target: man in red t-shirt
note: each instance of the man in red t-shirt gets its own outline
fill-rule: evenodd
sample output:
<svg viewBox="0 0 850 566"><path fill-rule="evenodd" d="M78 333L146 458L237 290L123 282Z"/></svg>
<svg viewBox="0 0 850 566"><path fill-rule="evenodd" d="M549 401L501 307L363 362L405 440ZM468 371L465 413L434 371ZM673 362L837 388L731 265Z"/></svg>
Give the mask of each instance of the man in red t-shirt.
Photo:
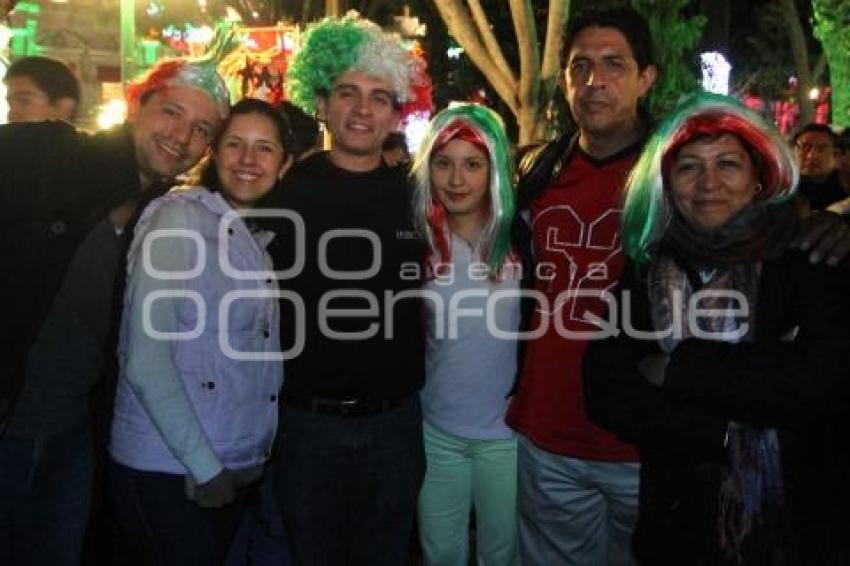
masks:
<svg viewBox="0 0 850 566"><path fill-rule="evenodd" d="M527 329L548 328L542 336L526 345L518 390L508 413L508 423L521 433L519 455L519 502L522 561L525 566L563 564L595 565L631 563L630 545L638 508L639 460L636 449L590 422L583 407L582 364L589 334L599 329L589 319L605 316L606 305L601 295L614 286L623 268L619 230L621 189L640 152L649 125L638 105L656 79L650 32L643 18L630 8L586 12L572 19L566 34L566 96L579 130L577 135L557 140L523 159L529 166L519 184L528 251L533 249L534 289L544 296L526 316Z"/></svg>

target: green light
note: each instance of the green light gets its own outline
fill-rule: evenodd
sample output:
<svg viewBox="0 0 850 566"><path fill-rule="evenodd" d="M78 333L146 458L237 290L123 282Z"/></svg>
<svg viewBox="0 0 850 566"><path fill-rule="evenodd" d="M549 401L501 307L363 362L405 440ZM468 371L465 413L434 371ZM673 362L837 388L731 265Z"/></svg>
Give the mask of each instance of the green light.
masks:
<svg viewBox="0 0 850 566"><path fill-rule="evenodd" d="M137 61L140 68L149 68L155 64L159 57L159 52L161 45L159 41L151 40L142 40L138 42Z"/></svg>

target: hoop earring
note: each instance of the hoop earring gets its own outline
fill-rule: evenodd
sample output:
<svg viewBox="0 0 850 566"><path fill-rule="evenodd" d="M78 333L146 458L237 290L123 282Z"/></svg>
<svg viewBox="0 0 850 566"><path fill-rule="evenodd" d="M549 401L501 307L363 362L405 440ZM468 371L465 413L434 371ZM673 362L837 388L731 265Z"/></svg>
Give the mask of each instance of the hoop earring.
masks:
<svg viewBox="0 0 850 566"><path fill-rule="evenodd" d="M763 191L763 187L761 183L756 183L753 188L756 195L762 192Z"/></svg>

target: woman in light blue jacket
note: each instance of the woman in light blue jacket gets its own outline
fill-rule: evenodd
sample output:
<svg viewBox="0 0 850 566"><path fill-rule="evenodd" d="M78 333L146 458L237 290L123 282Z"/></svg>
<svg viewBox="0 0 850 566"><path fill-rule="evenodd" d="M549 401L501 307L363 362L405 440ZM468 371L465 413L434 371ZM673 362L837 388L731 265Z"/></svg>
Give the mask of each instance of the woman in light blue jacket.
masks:
<svg viewBox="0 0 850 566"><path fill-rule="evenodd" d="M212 155L201 175L201 186L177 189L150 203L140 218L128 256L128 273L119 349L120 371L110 446L112 487L120 521L148 562L160 564L217 564L222 560L241 513L241 488L257 480L271 449L277 422L277 396L283 377L276 279L266 247L274 236L252 223L251 206L274 186L292 161L286 149L289 129L282 115L263 101L247 99L236 104L212 145Z"/></svg>

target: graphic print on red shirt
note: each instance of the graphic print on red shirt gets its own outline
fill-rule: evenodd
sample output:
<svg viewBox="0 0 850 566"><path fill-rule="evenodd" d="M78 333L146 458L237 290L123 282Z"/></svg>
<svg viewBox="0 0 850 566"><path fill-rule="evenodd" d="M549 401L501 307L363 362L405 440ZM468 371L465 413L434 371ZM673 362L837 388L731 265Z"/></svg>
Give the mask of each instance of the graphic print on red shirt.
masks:
<svg viewBox="0 0 850 566"><path fill-rule="evenodd" d="M638 461L637 449L590 422L584 409L582 375L582 362L588 343L587 336L600 330L591 317L604 317L607 309L602 294L613 289L624 267L619 230L622 188L637 155L633 152L599 164L579 150L562 172L531 206L531 223L537 267L535 288L546 297L546 301L536 309L531 321L531 330L548 323L545 335L528 343L519 388L507 416L508 423L546 451L579 458L606 461Z"/></svg>

